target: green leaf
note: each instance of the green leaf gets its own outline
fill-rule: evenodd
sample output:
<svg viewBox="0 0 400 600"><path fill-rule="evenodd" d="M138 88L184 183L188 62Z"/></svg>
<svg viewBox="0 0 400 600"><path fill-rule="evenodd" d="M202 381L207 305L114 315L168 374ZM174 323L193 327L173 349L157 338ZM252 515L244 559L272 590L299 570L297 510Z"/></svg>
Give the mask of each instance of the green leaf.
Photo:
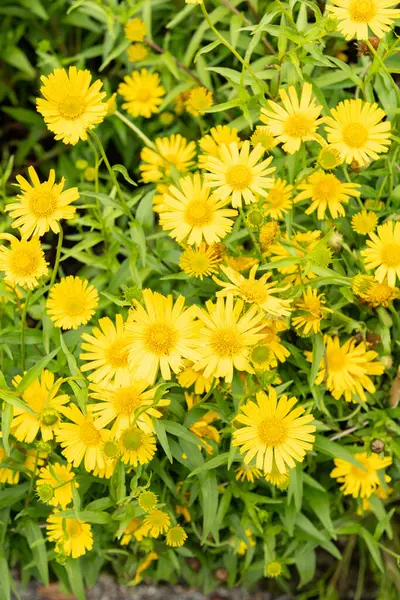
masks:
<svg viewBox="0 0 400 600"><path fill-rule="evenodd" d="M18 397L16 393L8 390L4 390L0 389L0 398L11 405L21 409L33 415L37 414L22 400L22 399Z"/></svg>
<svg viewBox="0 0 400 600"><path fill-rule="evenodd" d="M2 431L2 439L3 445L8 457L10 454L9 437L11 424L13 417L13 405L7 402L2 405L1 423Z"/></svg>
<svg viewBox="0 0 400 600"><path fill-rule="evenodd" d="M11 582L10 571L8 565L7 559L4 555L4 551L3 548L0 548L0 600L11 600Z"/></svg>
<svg viewBox="0 0 400 600"><path fill-rule="evenodd" d="M24 73L29 79L33 79L37 73L27 58L25 54L21 49L16 46L9 46L3 51L2 55L2 59L9 64Z"/></svg>
<svg viewBox="0 0 400 600"><path fill-rule="evenodd" d="M113 170L122 174L125 180L132 185L137 187L137 183L132 179L131 178L128 173L126 167L120 164L116 164L112 166Z"/></svg>
<svg viewBox="0 0 400 600"><path fill-rule="evenodd" d="M70 559L66 561L65 568L67 573L70 586L73 593L76 596L77 600L86 600L83 580L81 566L81 562L79 558L77 559Z"/></svg>
<svg viewBox="0 0 400 600"><path fill-rule="evenodd" d="M334 527L331 519L330 512L330 496L325 492L321 492L314 489L308 489L306 493L306 499L308 503L311 507L322 524L331 537L336 538Z"/></svg>
<svg viewBox="0 0 400 600"><path fill-rule="evenodd" d="M25 518L22 527L33 555L34 560L39 572L42 581L46 586L49 585L49 577L47 555L45 540L42 534L42 531L37 522L30 518Z"/></svg>
<svg viewBox="0 0 400 600"><path fill-rule="evenodd" d="M0 509L11 506L18 502L25 496L29 488L29 483L25 483L20 485L12 486L0 491Z"/></svg>
<svg viewBox="0 0 400 600"><path fill-rule="evenodd" d="M209 460L202 465L191 472L188 477L191 477L205 471L211 470L228 463L229 452L225 452Z"/></svg>
<svg viewBox="0 0 400 600"><path fill-rule="evenodd" d="M362 527L360 532L362 537L365 542L370 553L375 563L380 571L384 574L384 568L378 543L370 533L369 531Z"/></svg>
<svg viewBox="0 0 400 600"><path fill-rule="evenodd" d="M365 470L365 467L355 459L354 455L344 446L332 441L327 438L317 434L315 437L314 449L333 458L339 458L348 462L352 464L361 469Z"/></svg>
<svg viewBox="0 0 400 600"><path fill-rule="evenodd" d="M158 419L154 419L154 426L157 437L170 463L173 463L173 459L169 445L168 440L164 426L162 421Z"/></svg>
<svg viewBox="0 0 400 600"><path fill-rule="evenodd" d="M294 497L295 506L297 511L300 511L302 506L303 490L303 472L301 463L297 463L296 468L290 470L290 481L288 491L288 499L290 503L292 497Z"/></svg>
<svg viewBox="0 0 400 600"><path fill-rule="evenodd" d="M215 473L207 472L200 477L201 487L202 506L203 518L203 527L202 542L205 542L209 534L213 529L215 522L215 518L217 514L218 502L218 487Z"/></svg>
<svg viewBox="0 0 400 600"><path fill-rule="evenodd" d="M203 441L195 435L185 427L178 423L173 422L168 420L163 420L163 423L166 430L169 433L185 440L188 442L193 444L197 446L200 445L206 447Z"/></svg>
<svg viewBox="0 0 400 600"><path fill-rule="evenodd" d="M312 360L312 364L310 373L309 378L309 382L311 386L314 385L316 377L320 367L321 361L324 355L325 347L322 335L319 333L314 335L313 342Z"/></svg>
<svg viewBox="0 0 400 600"><path fill-rule="evenodd" d="M60 349L60 347L58 347L49 354L40 360L30 369L25 373L16 389L19 394L21 394L26 391L26 390L40 374L45 367L50 363L52 359L56 356Z"/></svg>

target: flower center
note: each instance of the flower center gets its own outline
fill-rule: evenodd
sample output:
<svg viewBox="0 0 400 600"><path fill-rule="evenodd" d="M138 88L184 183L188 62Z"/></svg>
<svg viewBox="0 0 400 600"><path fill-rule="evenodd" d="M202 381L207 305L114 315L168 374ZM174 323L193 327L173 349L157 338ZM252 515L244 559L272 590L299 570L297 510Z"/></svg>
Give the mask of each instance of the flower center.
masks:
<svg viewBox="0 0 400 600"><path fill-rule="evenodd" d="M381 251L381 260L384 265L388 267L396 268L400 266L400 244L393 242L385 244Z"/></svg>
<svg viewBox="0 0 400 600"><path fill-rule="evenodd" d="M267 202L273 207L276 208L280 207L284 202L285 198L285 195L281 190L277 189L271 189L269 193L267 198Z"/></svg>
<svg viewBox="0 0 400 600"><path fill-rule="evenodd" d="M198 274L202 274L209 269L210 265L210 260L203 254L197 254L191 258L191 268L194 272Z"/></svg>
<svg viewBox="0 0 400 600"><path fill-rule="evenodd" d="M251 356L251 360L255 363L263 363L269 361L273 358L273 354L272 352L267 346L263 345L257 345L252 351Z"/></svg>
<svg viewBox="0 0 400 600"><path fill-rule="evenodd" d="M144 342L147 350L152 353L159 356L165 356L170 354L176 346L178 336L175 328L165 323L156 324L150 325L145 332L144 337Z"/></svg>
<svg viewBox="0 0 400 600"><path fill-rule="evenodd" d="M337 200L340 195L341 182L332 174L321 175L321 176L315 184L313 191L313 198L317 199L320 201L325 201L325 202Z"/></svg>
<svg viewBox="0 0 400 600"><path fill-rule="evenodd" d="M124 448L130 451L135 451L139 449L142 444L142 432L136 428L131 430L126 431L122 436L122 441Z"/></svg>
<svg viewBox="0 0 400 600"><path fill-rule="evenodd" d="M312 120L311 120L301 113L297 113L287 118L284 124L284 132L287 136L296 138L300 138L304 137L309 136L314 133L315 127Z"/></svg>
<svg viewBox="0 0 400 600"><path fill-rule="evenodd" d="M107 363L114 369L121 368L127 368L128 364L128 350L126 342L121 340L115 340L108 348L105 353Z"/></svg>
<svg viewBox="0 0 400 600"><path fill-rule="evenodd" d="M341 349L335 349L327 352L327 368L329 372L339 372L345 369L347 365L347 354Z"/></svg>
<svg viewBox="0 0 400 600"><path fill-rule="evenodd" d="M52 215L57 207L57 199L55 195L52 191L39 189L32 194L30 201L30 209L33 214L36 218L43 218Z"/></svg>
<svg viewBox="0 0 400 600"><path fill-rule="evenodd" d="M37 268L38 260L38 256L35 254L29 251L27 247L16 250L12 250L10 257L10 262L11 270L20 276L28 276L35 272Z"/></svg>
<svg viewBox="0 0 400 600"><path fill-rule="evenodd" d="M151 96L150 92L148 89L142 88L138 90L136 94L136 100L141 103L146 103L150 100Z"/></svg>
<svg viewBox="0 0 400 600"><path fill-rule="evenodd" d="M211 223L214 211L208 201L200 200L193 200L187 204L184 213L185 222L193 227L203 227Z"/></svg>
<svg viewBox="0 0 400 600"><path fill-rule="evenodd" d="M287 429L281 420L278 420L273 418L262 421L258 428L258 435L263 444L274 447L284 443L287 438Z"/></svg>
<svg viewBox="0 0 400 600"><path fill-rule="evenodd" d="M214 353L221 357L231 357L240 354L244 347L238 332L229 328L223 328L215 331L212 335L210 341L211 348L213 349Z"/></svg>
<svg viewBox="0 0 400 600"><path fill-rule="evenodd" d="M111 440L104 444L103 451L103 452L108 459L112 459L117 457L119 455L119 451L117 443Z"/></svg>
<svg viewBox="0 0 400 600"><path fill-rule="evenodd" d="M268 299L268 294L265 289L262 283L258 281L246 281L240 285L240 291L246 301L250 303L262 304Z"/></svg>
<svg viewBox="0 0 400 600"><path fill-rule="evenodd" d="M85 421L80 427L80 438L82 442L85 446L97 446L101 440L101 435L98 429L94 425L91 421Z"/></svg>
<svg viewBox="0 0 400 600"><path fill-rule="evenodd" d="M66 522L66 530L69 538L70 537L78 537L82 532L82 528L80 524L77 520L67 519Z"/></svg>
<svg viewBox="0 0 400 600"><path fill-rule="evenodd" d="M71 317L74 317L82 315L85 312L86 308L81 298L70 298L66 297L65 299L64 310L67 315Z"/></svg>
<svg viewBox="0 0 400 600"><path fill-rule="evenodd" d="M234 165L227 170L226 177L226 184L235 190L241 191L249 187L252 183L253 179L253 175L251 169L245 165Z"/></svg>
<svg viewBox="0 0 400 600"><path fill-rule="evenodd" d="M352 123L347 125L343 128L342 135L344 142L349 146L353 148L360 148L364 146L368 140L368 130L364 124L360 123Z"/></svg>
<svg viewBox="0 0 400 600"><path fill-rule="evenodd" d="M377 13L377 9L375 0L353 0L350 2L349 9L350 15L352 20L358 23L367 23L375 17Z"/></svg>
<svg viewBox="0 0 400 600"><path fill-rule="evenodd" d="M42 412L41 417L41 423L45 426L52 426L56 424L58 422L59 418L58 412L52 409L46 409Z"/></svg>
<svg viewBox="0 0 400 600"><path fill-rule="evenodd" d="M135 388L131 387L126 387L120 389L116 391L114 398L114 404L117 411L119 415L130 415L141 405L141 401L140 397Z"/></svg>
<svg viewBox="0 0 400 600"><path fill-rule="evenodd" d="M64 118L68 120L74 120L78 118L82 115L85 110L85 105L82 97L78 96L66 96L59 104L59 111Z"/></svg>

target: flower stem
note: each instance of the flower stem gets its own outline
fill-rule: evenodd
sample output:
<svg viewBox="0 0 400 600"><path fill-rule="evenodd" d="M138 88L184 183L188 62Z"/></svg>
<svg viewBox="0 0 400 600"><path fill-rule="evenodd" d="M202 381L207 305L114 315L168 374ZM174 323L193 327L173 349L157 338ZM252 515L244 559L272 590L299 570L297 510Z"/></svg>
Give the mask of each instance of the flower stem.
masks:
<svg viewBox="0 0 400 600"><path fill-rule="evenodd" d="M157 149L154 143L135 125L121 113L117 111L113 114L116 116L132 130L147 146L153 149Z"/></svg>
<svg viewBox="0 0 400 600"><path fill-rule="evenodd" d="M24 304L22 308L21 319L21 370L23 375L25 369L25 332L26 318L30 297L30 292L28 292L26 296Z"/></svg>
<svg viewBox="0 0 400 600"><path fill-rule="evenodd" d="M242 205L239 209L243 224L245 226L250 237L256 250L258 256L261 260L262 262L263 258L263 255L257 240L254 235L253 231L251 229L247 224Z"/></svg>
<svg viewBox="0 0 400 600"><path fill-rule="evenodd" d="M55 281L57 274L61 255L61 251L63 242L63 230L61 226L59 231L55 262L49 286L49 292Z"/></svg>

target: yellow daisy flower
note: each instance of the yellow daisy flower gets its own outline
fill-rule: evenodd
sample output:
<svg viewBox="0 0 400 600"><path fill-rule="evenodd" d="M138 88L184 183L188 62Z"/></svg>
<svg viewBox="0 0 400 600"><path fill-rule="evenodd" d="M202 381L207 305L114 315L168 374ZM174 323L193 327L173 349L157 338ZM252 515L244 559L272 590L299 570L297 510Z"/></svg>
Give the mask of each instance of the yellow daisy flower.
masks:
<svg viewBox="0 0 400 600"><path fill-rule="evenodd" d="M304 200L311 199L311 205L305 210L305 214L311 214L317 210L317 218L322 219L326 218L326 213L328 209L333 219L346 215L343 204L347 204L351 197L359 197L360 193L359 191L360 185L355 183L349 183L340 181L334 174L322 171L318 171L313 173L305 180L298 185L298 189L302 190L297 196L295 200L296 203Z"/></svg>
<svg viewBox="0 0 400 600"><path fill-rule="evenodd" d="M138 541L142 540L144 536L140 530L142 523L141 519L133 518L128 524L125 529L120 544L123 545L128 545L133 536Z"/></svg>
<svg viewBox="0 0 400 600"><path fill-rule="evenodd" d="M254 483L255 479L262 477L262 471L256 467L251 465L247 465L243 463L235 470L236 474L235 479L239 481L243 481L247 480L249 482Z"/></svg>
<svg viewBox="0 0 400 600"><path fill-rule="evenodd" d="M191 277L195 277L201 280L205 277L212 275L218 272L219 266L218 266L221 261L218 253L215 249L215 245L208 246L203 242L197 247L188 247L183 253L180 258L179 265L182 270Z"/></svg>
<svg viewBox="0 0 400 600"><path fill-rule="evenodd" d="M392 457L386 457L382 458L375 454L368 455L366 452L356 453L354 457L364 468L358 467L342 459L334 458L335 467L330 474L331 478L336 478L338 482L343 484L340 489L342 490L344 495L351 495L355 498L369 498L377 489L381 484L378 472L392 464Z"/></svg>
<svg viewBox="0 0 400 600"><path fill-rule="evenodd" d="M218 157L218 150L222 144L228 145L234 142L238 145L239 149L241 147L242 143L238 135L238 130L227 125L217 125L216 127L212 127L207 135L203 136L199 141L200 149L207 155ZM203 160L202 155L199 160Z"/></svg>
<svg viewBox="0 0 400 600"><path fill-rule="evenodd" d="M326 145L326 146L322 148L318 156L317 162L319 167L325 170L332 170L343 163L343 160L340 153L338 149L330 145Z"/></svg>
<svg viewBox="0 0 400 600"><path fill-rule="evenodd" d="M185 0L185 3L191 5L198 5L203 3L203 0Z"/></svg>
<svg viewBox="0 0 400 600"><path fill-rule="evenodd" d="M279 234L279 225L273 221L269 221L262 226L260 230L259 236L259 240L263 250L268 253L270 247L274 242Z"/></svg>
<svg viewBox="0 0 400 600"><path fill-rule="evenodd" d="M352 218L351 225L353 230L361 235L366 235L372 232L376 228L378 220L376 213L370 211L362 210L354 215Z"/></svg>
<svg viewBox="0 0 400 600"><path fill-rule="evenodd" d="M240 371L254 372L249 361L250 348L256 344L262 337L259 332L263 325L263 315L256 306L251 307L248 311L244 311L244 300L235 301L231 294L226 299L219 297L215 304L211 301L206 301L206 309L198 309L198 316L203 325L198 334L198 346L201 353L201 359L193 366L197 370L204 369L204 376L207 378L212 376L224 378L228 382L232 381L234 368Z"/></svg>
<svg viewBox="0 0 400 600"><path fill-rule="evenodd" d="M263 204L264 213L272 219L278 219L283 218L284 214L288 213L292 206L292 196L293 186L287 184L287 182L278 178L274 182L267 195Z"/></svg>
<svg viewBox="0 0 400 600"><path fill-rule="evenodd" d="M53 322L55 326L64 329L76 329L81 325L86 324L94 314L98 303L98 294L97 289L86 280L72 276L67 276L66 278L62 278L60 282L51 287L46 305L48 315Z"/></svg>
<svg viewBox="0 0 400 600"><path fill-rule="evenodd" d="M193 362L198 360L199 354L196 349L198 324L195 320L196 306L185 308L185 301L183 296L179 296L174 304L172 295L164 296L147 288L143 292L144 307L137 300L129 317L126 328L129 339L129 364L136 377L154 382L159 371L165 380L171 379L171 372L178 373L184 367L183 359L187 358Z"/></svg>
<svg viewBox="0 0 400 600"><path fill-rule="evenodd" d="M165 94L165 90L160 84L160 76L156 73L149 73L146 68L139 71L135 71L130 75L124 76L124 82L119 85L118 92L124 98L125 102L121 105L131 116L135 117L142 116L146 118L150 118L152 113L157 113L162 102L162 98Z"/></svg>
<svg viewBox="0 0 400 600"><path fill-rule="evenodd" d="M141 577L143 572L148 569L152 562L153 562L159 558L158 554L157 553L152 551L147 556L137 567L135 577L133 581L134 585L136 585L140 582L142 577Z"/></svg>
<svg viewBox="0 0 400 600"><path fill-rule="evenodd" d="M152 510L156 507L158 499L157 495L150 491L150 490L141 493L138 498L138 503L141 508L147 512L151 511Z"/></svg>
<svg viewBox="0 0 400 600"><path fill-rule="evenodd" d="M293 469L296 465L296 461L303 462L307 450L311 450L315 438L313 434L316 428L310 424L314 418L312 414L304 415L304 408L300 406L293 408L297 401L295 397L289 399L284 394L277 402L277 395L274 388L270 388L268 397L264 392L257 392L256 397L256 402L250 401L241 406L241 411L234 420L246 426L236 430L233 434L232 446L239 446L241 454L245 453L244 463L248 464L255 456L257 467L267 473L271 473L274 463L281 474L285 474L288 467Z"/></svg>
<svg viewBox="0 0 400 600"><path fill-rule="evenodd" d="M289 475L290 471L288 470L284 473L280 473L275 463L274 462L271 472L265 475L265 480L280 489L284 489L288 486L289 482Z"/></svg>
<svg viewBox="0 0 400 600"><path fill-rule="evenodd" d="M61 412L73 423L61 423L56 433L57 442L63 447L62 453L66 458L68 462L77 468L83 460L85 468L88 472L92 471L97 467L101 470L105 465L105 461L102 450L106 434L93 419L93 415L89 405L86 416L76 405L72 404L70 406L62 408Z"/></svg>
<svg viewBox="0 0 400 600"><path fill-rule="evenodd" d="M109 317L103 317L98 322L99 327L95 327L92 331L92 335L83 333L81 337L83 341L81 348L83 352L80 355L80 359L88 362L80 367L82 372L95 371L88 376L89 381L96 383L104 382L105 383L115 380L116 385L129 385L130 381L130 374L128 366L129 341L125 330L122 315L116 314L115 325Z"/></svg>
<svg viewBox="0 0 400 600"><path fill-rule="evenodd" d="M250 141L245 141L240 150L237 143L233 142L228 145L222 145L218 150L218 156L209 156L204 160L203 168L209 172L205 174L206 187L215 188L215 194L222 200L230 199L233 207L242 207L242 202L249 204L257 200L256 195L265 196L273 181L269 175L275 171L275 167L268 168L272 160L272 156L259 162L264 152L261 144L250 152Z"/></svg>
<svg viewBox="0 0 400 600"><path fill-rule="evenodd" d="M363 402L367 401L364 389L371 393L375 393L375 387L369 375L381 375L384 371L384 366L379 362L373 362L378 355L376 351L368 350L364 341L357 345L355 340L351 338L341 346L338 336L333 337L326 335L325 340L325 354L320 363L320 369L314 383L318 385L325 381L327 389L336 400L340 399L344 395L346 402L357 402L357 395ZM312 354L307 352L307 360L312 361Z"/></svg>
<svg viewBox="0 0 400 600"><path fill-rule="evenodd" d="M265 570L265 575L270 578L275 578L279 576L282 572L282 567L280 563L276 561L271 561L266 565Z"/></svg>
<svg viewBox="0 0 400 600"><path fill-rule="evenodd" d="M225 259L228 266L236 271L241 272L245 272L250 270L254 265L258 265L259 261L257 258L248 256L233 256L227 255Z"/></svg>
<svg viewBox="0 0 400 600"><path fill-rule="evenodd" d="M125 464L129 464L135 467L146 464L151 461L156 451L156 440L154 435L145 432L133 425L122 432L120 438L121 461Z"/></svg>
<svg viewBox="0 0 400 600"><path fill-rule="evenodd" d="M40 376L32 382L22 394L22 398L24 402L30 410L25 410L19 406L14 406L14 417L11 424L11 431L17 440L29 443L33 442L40 430L43 440L46 441L52 440L60 425L61 410L64 405L69 402L69 396L65 394L57 395L62 382L62 377L55 381L54 374L47 370L43 370ZM13 380L14 387L17 387L22 379L21 375L16 375Z"/></svg>
<svg viewBox="0 0 400 600"><path fill-rule="evenodd" d="M141 159L144 163L139 166L142 176L143 181L146 183L159 181L159 180L170 176L171 172L171 166L181 173L185 173L194 163L193 159L196 151L196 147L193 141L189 142L179 134L174 134L170 136L162 138L156 138L155 142L156 150L148 148L143 148L141 152Z"/></svg>
<svg viewBox="0 0 400 600"><path fill-rule="evenodd" d="M15 485L19 483L20 472L11 468L7 468L7 466L1 466L0 469L0 484L6 484ZM16 464L11 458L7 456L6 452L0 444L0 463L3 465L9 464L11 466Z"/></svg>
<svg viewBox="0 0 400 600"><path fill-rule="evenodd" d="M53 496L47 503L55 507L60 506L63 511L72 502L73 494L73 484L77 489L80 485L75 481L75 477L70 464L63 465L59 463L54 463L42 468L39 472L36 484L37 488L44 486L50 486L53 491Z"/></svg>
<svg viewBox="0 0 400 600"><path fill-rule="evenodd" d="M193 365L190 361L185 361L189 363L179 374L177 378L180 386L184 388L190 388L194 383L194 390L195 394L201 394L206 393L210 390L213 383L214 379L213 377L206 378L202 371L198 371L194 370Z"/></svg>
<svg viewBox="0 0 400 600"><path fill-rule="evenodd" d="M179 547L183 546L185 541L188 537L185 531L179 524L169 529L166 536L166 542L167 546L174 547Z"/></svg>
<svg viewBox="0 0 400 600"><path fill-rule="evenodd" d="M299 149L302 142L314 140L318 138L317 129L322 121L319 117L323 106L316 104L315 99L312 95L312 84L305 82L303 86L300 101L294 87L290 86L287 91L280 88L279 93L284 107L268 99L267 108L261 108L260 120L268 126L272 134L276 137L278 142L283 144L282 149L289 154L293 154Z"/></svg>
<svg viewBox="0 0 400 600"><path fill-rule="evenodd" d="M180 190L174 186L170 186L168 191L164 196L163 202L159 209L160 217L160 223L163 229L169 231L169 235L179 243L184 241L188 244L200 246L203 238L208 245L218 242L230 232L233 226L233 221L231 217L237 216L237 211L229 208L224 208L226 204L226 199L219 199L216 194L210 194L207 184L203 184L199 173L179 179Z"/></svg>
<svg viewBox="0 0 400 600"><path fill-rule="evenodd" d="M130 62L138 62L143 60L148 56L149 52L145 45L140 43L135 43L128 47L127 52L128 58Z"/></svg>
<svg viewBox="0 0 400 600"><path fill-rule="evenodd" d="M9 212L11 217L16 220L12 223L12 227L20 228L22 236L27 237L34 235L41 237L50 229L57 234L60 230L59 219L71 219L74 215L77 208L69 205L80 197L77 187L62 191L65 181L64 176L59 184L55 184L55 171L51 168L48 181L41 183L34 168L30 165L28 172L33 186L23 177L17 174L17 180L21 189L22 193L17 196L17 202L6 205L5 210Z"/></svg>
<svg viewBox="0 0 400 600"><path fill-rule="evenodd" d="M318 290L310 287L307 287L303 293L301 300L296 301L294 308L297 314L292 319L292 323L298 333L305 336L311 333L318 333L320 330L320 324L322 319L328 311L325 307L326 301L323 294L319 295Z"/></svg>
<svg viewBox="0 0 400 600"><path fill-rule="evenodd" d="M10 242L10 249L0 245L0 271L4 272L8 283L14 285L19 285L28 289L32 289L38 285L38 279L47 274L48 270L47 263L39 239L35 237L28 241L24 239L19 240L14 236L10 234L0 234L0 239L4 239Z"/></svg>
<svg viewBox="0 0 400 600"><path fill-rule="evenodd" d="M128 428L134 423L141 429L147 433L154 433L152 418L162 418L162 413L156 408L168 406L170 401L166 399L162 399L157 386L148 390L149 382L132 377L129 385L118 385L110 383L101 385L91 384L89 393L90 397L100 401L91 405L92 412L96 415L97 425L101 428L113 423L111 430L112 436L120 437L122 431Z"/></svg>
<svg viewBox="0 0 400 600"><path fill-rule="evenodd" d="M259 143L263 147L264 151L269 151L276 146L277 143L274 136L269 128L265 126L257 126L250 139L253 147L256 147Z"/></svg>
<svg viewBox="0 0 400 600"><path fill-rule="evenodd" d="M388 307L390 302L391 302L395 299L399 298L400 290L394 286L394 288L384 283L379 282L374 280L372 284L369 288L364 298L370 306L374 308L379 306Z"/></svg>
<svg viewBox="0 0 400 600"><path fill-rule="evenodd" d="M57 515L56 511L47 519L47 538L51 541L56 543L55 551L70 556L74 559L84 555L93 548L93 536L91 530L91 525L80 519L64 518Z"/></svg>
<svg viewBox="0 0 400 600"><path fill-rule="evenodd" d="M256 373L269 371L277 366L277 361L274 353L266 343L260 342L251 350L250 357L250 361Z"/></svg>
<svg viewBox="0 0 400 600"><path fill-rule="evenodd" d="M170 526L170 517L166 513L161 510L155 510L149 513L148 513L144 520L143 524L142 529L145 535L149 535L154 538L158 538L160 534L166 533Z"/></svg>
<svg viewBox="0 0 400 600"><path fill-rule="evenodd" d="M107 105L103 100L107 94L100 92L103 83L98 79L90 86L92 76L88 70L79 70L74 66L70 66L68 73L65 69L57 68L47 77L42 75L41 80L44 84L40 89L45 99L38 98L36 103L38 112L42 115L49 130L54 133L56 140L61 140L66 144L75 145L80 139L87 140L87 132L103 121L107 113Z"/></svg>
<svg viewBox="0 0 400 600"><path fill-rule="evenodd" d="M359 273L352 279L351 286L353 293L357 296L361 297L362 299L366 299L368 295L370 289L376 281L374 277Z"/></svg>
<svg viewBox="0 0 400 600"><path fill-rule="evenodd" d="M392 8L399 3L393 0L332 0L332 5L327 5L326 9L332 13L335 18L339 21L338 28L347 41L355 37L358 39L368 39L369 35L369 28L379 38L383 37L385 32L389 31L394 21L400 17L400 10Z"/></svg>
<svg viewBox="0 0 400 600"><path fill-rule="evenodd" d="M217 420L221 420L219 414L215 411L208 411L207 413L203 414L201 418L194 422L189 428L192 433L202 440L205 445L206 452L209 454L212 454L213 449L211 445L206 441L208 439L214 441L217 445L220 441L220 435L217 428L210 424Z"/></svg>
<svg viewBox="0 0 400 600"><path fill-rule="evenodd" d="M386 153L390 144L390 135L391 125L389 121L382 121L386 113L375 103L365 102L359 99L347 99L339 103L335 108L331 109L331 116L325 118L328 140L332 147L337 149L346 163L350 163L354 160L361 166L367 165L372 160L377 160L380 153Z"/></svg>
<svg viewBox="0 0 400 600"><path fill-rule="evenodd" d="M287 245L280 242L272 244L267 248L269 260L273 262L279 261L284 258L295 256L302 258L308 257L319 241L321 235L321 231L309 231L305 233L296 233L290 239L290 250ZM299 265L296 264L292 266L278 267L278 271L285 276L285 280L289 283L301 284L316 277L311 268L305 271L303 266L299 272ZM286 232L283 238L284 242L289 243L289 238Z"/></svg>
<svg viewBox="0 0 400 600"><path fill-rule="evenodd" d="M279 362L284 362L290 353L281 342L280 336L278 334L280 321L276 320L271 320L264 324L260 332L262 336L259 346L259 353L261 353L261 345L263 348L264 355L267 356L265 349L270 350ZM276 366L273 362L271 366Z"/></svg>
<svg viewBox="0 0 400 600"><path fill-rule="evenodd" d="M254 539L252 530L250 528L246 528L245 533L248 539L248 541L240 540L238 544L236 549L236 553L242 556L247 552L250 547L252 547L256 546L256 540Z"/></svg>
<svg viewBox="0 0 400 600"><path fill-rule="evenodd" d="M146 33L146 26L144 22L139 18L135 18L128 21L125 27L125 36L130 40L134 42L142 42Z"/></svg>
<svg viewBox="0 0 400 600"><path fill-rule="evenodd" d="M368 248L361 252L367 270L376 269L375 273L375 277L379 282L383 282L387 280L387 284L392 287L395 287L396 279L400 277L400 222L389 221L377 227L377 233L371 232L369 235L371 239L366 241Z"/></svg>
<svg viewBox="0 0 400 600"><path fill-rule="evenodd" d="M213 97L212 93L203 87L196 87L190 90L189 96L185 104L186 111L196 117L198 116L207 109L211 107L213 103Z"/></svg>
<svg viewBox="0 0 400 600"><path fill-rule="evenodd" d="M107 117L114 115L117 110L117 106L116 99L117 94L115 93L114 93L107 99L106 103L107 107ZM87 170L88 169L86 169L85 174Z"/></svg>
<svg viewBox="0 0 400 600"><path fill-rule="evenodd" d="M242 298L246 302L250 304L255 304L271 316L289 316L291 311L291 300L286 300L274 296L288 288L275 288L278 282L267 282L271 275L269 272L256 281L255 276L259 265L255 265L250 271L248 278L228 267L221 266L222 271L230 281L230 283L226 283L214 276L213 278L216 283L225 289L216 292L216 297L223 297L231 295Z"/></svg>

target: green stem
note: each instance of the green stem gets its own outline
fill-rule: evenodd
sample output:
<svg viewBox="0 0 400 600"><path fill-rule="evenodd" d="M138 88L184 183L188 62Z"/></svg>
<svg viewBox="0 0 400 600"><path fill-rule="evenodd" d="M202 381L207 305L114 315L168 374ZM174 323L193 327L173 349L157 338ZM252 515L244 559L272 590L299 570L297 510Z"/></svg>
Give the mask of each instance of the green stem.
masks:
<svg viewBox="0 0 400 600"><path fill-rule="evenodd" d="M262 260L263 260L263 255L257 240L254 235L253 231L251 229L247 224L242 205L239 209L243 223L246 228L249 235L253 243L257 253L258 257Z"/></svg>
<svg viewBox="0 0 400 600"><path fill-rule="evenodd" d="M156 147L154 143L135 125L121 113L117 111L113 114L116 116L132 130L145 144L147 146L153 149L154 150L156 150Z"/></svg>
<svg viewBox="0 0 400 600"><path fill-rule="evenodd" d="M200 5L203 13L208 24L210 28L215 34L217 37L229 50L239 61L248 72L254 80L257 87L262 95L264 95L264 90L257 76L254 72L251 67L233 47L220 33L216 28L212 22L209 14L206 9L204 1Z"/></svg>
<svg viewBox="0 0 400 600"><path fill-rule="evenodd" d="M21 370L23 374L25 370L25 333L26 317L29 303L30 295L29 291L26 296L21 315Z"/></svg>
<svg viewBox="0 0 400 600"><path fill-rule="evenodd" d="M58 271L61 254L62 245L63 241L63 230L61 226L60 227L57 246L56 257L50 282L49 287L49 293L55 281L57 274Z"/></svg>
<svg viewBox="0 0 400 600"><path fill-rule="evenodd" d="M392 83L396 94L397 94L397 97L400 101L400 91L397 85L393 79L392 75L386 66L384 62L379 54L372 45L368 38L365 41L371 53L380 65L381 68L388 77ZM375 73L375 68L374 71Z"/></svg>
<svg viewBox="0 0 400 600"><path fill-rule="evenodd" d="M130 217L131 213L128 205L127 204L123 195L116 176L109 162L103 146L98 136L94 131L90 131L90 135L94 138L100 151L100 153L106 166L109 173L111 179L117 191L121 204L123 211L126 215Z"/></svg>
<svg viewBox="0 0 400 600"><path fill-rule="evenodd" d="M104 241L105 247L108 248L108 237L106 225L103 216L100 200L96 197L96 206L97 214L100 226L102 230ZM99 170L99 158L97 150L90 137L89 136L87 141L92 151L94 156L95 166L95 192L98 193L99 191L99 178L98 174Z"/></svg>

